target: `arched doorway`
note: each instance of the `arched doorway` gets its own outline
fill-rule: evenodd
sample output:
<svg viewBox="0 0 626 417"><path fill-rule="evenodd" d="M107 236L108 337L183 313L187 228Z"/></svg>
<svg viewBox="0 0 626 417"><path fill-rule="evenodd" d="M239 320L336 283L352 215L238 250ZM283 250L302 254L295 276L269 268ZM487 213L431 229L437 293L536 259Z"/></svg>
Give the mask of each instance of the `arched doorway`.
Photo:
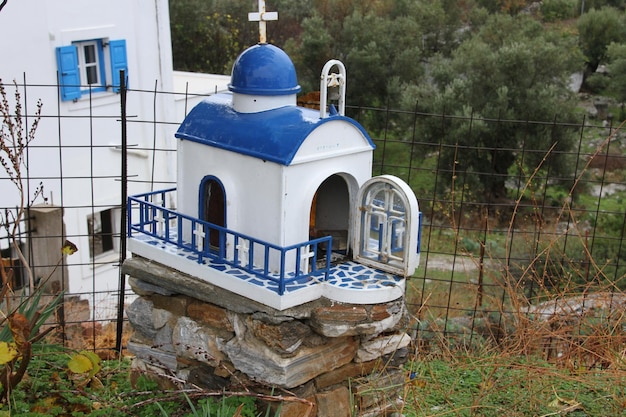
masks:
<svg viewBox="0 0 626 417"><path fill-rule="evenodd" d="M200 197L199 218L212 224L222 227L226 227L225 191L221 182L216 177L208 176L203 178L200 185ZM220 235L217 229L211 228L209 232L209 244L211 249L216 250L220 248Z"/></svg>
<svg viewBox="0 0 626 417"><path fill-rule="evenodd" d="M333 240L333 252L345 254L348 250L348 238L350 219L350 203L348 185L345 180L339 175L335 174L327 178L318 188L312 201L309 228L311 238L315 238L327 236L332 236Z"/></svg>

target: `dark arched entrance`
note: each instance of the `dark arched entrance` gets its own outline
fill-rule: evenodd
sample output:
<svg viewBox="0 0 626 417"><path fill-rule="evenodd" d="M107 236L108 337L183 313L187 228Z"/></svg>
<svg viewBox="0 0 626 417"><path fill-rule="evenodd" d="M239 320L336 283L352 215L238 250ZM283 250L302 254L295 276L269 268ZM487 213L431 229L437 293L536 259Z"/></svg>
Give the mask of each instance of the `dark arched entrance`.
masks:
<svg viewBox="0 0 626 417"><path fill-rule="evenodd" d="M309 228L311 237L314 238L328 236L333 236L333 251L344 253L348 250L348 238L350 219L350 203L348 185L344 179L339 175L335 174L327 178L318 188L312 202Z"/></svg>
<svg viewBox="0 0 626 417"><path fill-rule="evenodd" d="M208 176L202 179L200 187L200 197L199 218L203 220L218 226L226 227L226 223L225 194L223 185L216 177ZM215 229L211 229L209 233L209 244L212 249L218 249L220 246L219 231Z"/></svg>

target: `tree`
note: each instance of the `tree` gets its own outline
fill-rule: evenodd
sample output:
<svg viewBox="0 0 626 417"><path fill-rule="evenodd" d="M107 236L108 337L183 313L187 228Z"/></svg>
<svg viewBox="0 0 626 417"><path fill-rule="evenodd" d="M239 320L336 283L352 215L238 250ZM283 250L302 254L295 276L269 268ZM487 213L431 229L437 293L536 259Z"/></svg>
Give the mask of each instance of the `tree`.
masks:
<svg viewBox="0 0 626 417"><path fill-rule="evenodd" d="M170 0L170 22L174 68L178 70L223 74L230 73L233 61L244 48L258 42L258 31L255 26L247 20L248 12L252 11L250 2L234 2L227 0Z"/></svg>
<svg viewBox="0 0 626 417"><path fill-rule="evenodd" d="M603 7L601 10L593 9L581 16L577 23L580 47L585 57L587 66L586 71L586 76L595 72L600 64L606 61L607 46L612 42L616 42L620 43L626 41L626 19L623 13L617 9L610 7Z"/></svg>
<svg viewBox="0 0 626 417"><path fill-rule="evenodd" d="M318 2L314 14L303 21L301 37L290 44L288 52L294 61L303 89L312 88L317 89L319 84L319 72L326 61L333 58L342 60L348 72L348 104L357 104L361 106L385 106L390 100L394 100L399 83L418 83L423 75L423 60L437 51L450 52L456 44L462 25L462 8L457 0L437 0L432 2L380 1L355 2L342 0L327 0Z"/></svg>
<svg viewBox="0 0 626 417"><path fill-rule="evenodd" d="M411 109L416 101L430 113L449 115L443 121L439 119L424 123L421 127L424 140L444 143L439 160L441 172L448 171L450 177L463 173L464 181L487 199L507 196L506 183L510 169L517 163L525 165L529 173L540 164L549 148L555 147L543 166L557 173L567 171L565 152L571 148L573 138L567 129L554 129L550 122L574 122L574 99L568 88L569 75L581 67L582 59L577 52L574 38L547 31L537 22L526 16L494 15L469 39L461 44L449 58L440 55L430 62L431 83L407 89L402 102ZM544 150L536 153L522 153L521 149ZM545 123L514 123L519 120Z"/></svg>
<svg viewBox="0 0 626 417"><path fill-rule="evenodd" d="M259 42L258 24L248 21L248 13L256 10L259 4L255 1L233 2L232 0L170 0L170 21L174 66L178 70L225 74L230 73L234 61L244 49ZM299 37L301 32L301 22L312 13L312 0L295 1L291 0L275 0L267 2L266 11L279 11L279 20L271 22L267 25L267 38L268 42L282 47L290 39Z"/></svg>
<svg viewBox="0 0 626 417"><path fill-rule="evenodd" d="M526 0L477 0L477 4L482 7L486 9L491 13L506 13L511 15L515 15L524 9L530 2Z"/></svg>
<svg viewBox="0 0 626 417"><path fill-rule="evenodd" d="M267 29L270 42L282 48L292 39L300 37L302 30L301 24L305 18L312 16L314 8L314 0L272 0L266 2L266 10L271 11L277 11L279 16L278 21L274 21L269 24ZM255 10L257 2L251 10Z"/></svg>
<svg viewBox="0 0 626 417"><path fill-rule="evenodd" d="M170 19L174 68L178 70L202 72L206 71L220 74L225 73L225 54L229 58L235 43L229 31L222 31L219 20L222 14L212 12L199 1L181 0L174 0L170 3Z"/></svg>
<svg viewBox="0 0 626 417"><path fill-rule="evenodd" d="M607 49L607 55L609 64L608 67L608 71L610 78L609 85L609 89L621 103L626 102L626 43L619 44L617 43L611 43Z"/></svg>

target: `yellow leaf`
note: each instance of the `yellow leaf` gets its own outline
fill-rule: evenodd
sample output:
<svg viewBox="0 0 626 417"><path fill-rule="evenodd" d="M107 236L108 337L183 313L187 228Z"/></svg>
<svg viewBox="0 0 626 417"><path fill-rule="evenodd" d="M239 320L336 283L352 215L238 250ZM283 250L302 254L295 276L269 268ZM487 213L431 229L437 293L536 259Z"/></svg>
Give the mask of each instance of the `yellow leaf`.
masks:
<svg viewBox="0 0 626 417"><path fill-rule="evenodd" d="M19 353L14 343L9 343L2 341L0 344L0 365L3 365L13 360L17 357Z"/></svg>
<svg viewBox="0 0 626 417"><path fill-rule="evenodd" d="M68 367L72 373L82 374L92 371L94 366L92 362L89 357L81 353L73 354L68 362Z"/></svg>
<svg viewBox="0 0 626 417"><path fill-rule="evenodd" d="M71 255L78 251L78 249L76 245L72 242L68 240L66 240L63 247L62 248L62 253L67 255Z"/></svg>
<svg viewBox="0 0 626 417"><path fill-rule="evenodd" d="M90 378L91 377L95 376L101 369L101 365L100 367L101 360L99 356L92 351L86 351L84 350L80 352L80 353L85 356L90 360L92 364L92 368L89 374Z"/></svg>

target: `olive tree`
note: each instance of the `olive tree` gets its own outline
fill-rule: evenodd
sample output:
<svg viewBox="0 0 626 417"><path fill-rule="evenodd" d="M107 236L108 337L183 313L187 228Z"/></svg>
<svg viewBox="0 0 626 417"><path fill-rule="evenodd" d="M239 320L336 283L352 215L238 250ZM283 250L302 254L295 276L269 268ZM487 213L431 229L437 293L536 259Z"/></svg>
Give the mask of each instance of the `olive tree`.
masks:
<svg viewBox="0 0 626 417"><path fill-rule="evenodd" d="M585 57L587 68L587 74L593 74L600 64L605 62L607 57L607 47L612 42L622 42L626 41L626 19L623 12L611 7L604 7L600 9L593 9L582 15L579 19L577 23L580 47Z"/></svg>
<svg viewBox="0 0 626 417"><path fill-rule="evenodd" d="M472 37L461 44L449 58L440 56L430 61L429 82L407 89L403 101L410 107L416 102L429 113L446 114L448 118L427 120L420 126L423 141L443 142L438 167L451 178L462 172L475 191L484 193L485 198L501 198L507 196L506 181L514 164L526 166L530 172L540 164L556 173L568 170L566 152L571 148L574 136L565 128L554 129L553 122L573 122L575 100L568 86L569 75L582 67L582 59L577 51L574 38L547 31L536 21L526 16L493 15ZM530 149L536 152L521 152Z"/></svg>

